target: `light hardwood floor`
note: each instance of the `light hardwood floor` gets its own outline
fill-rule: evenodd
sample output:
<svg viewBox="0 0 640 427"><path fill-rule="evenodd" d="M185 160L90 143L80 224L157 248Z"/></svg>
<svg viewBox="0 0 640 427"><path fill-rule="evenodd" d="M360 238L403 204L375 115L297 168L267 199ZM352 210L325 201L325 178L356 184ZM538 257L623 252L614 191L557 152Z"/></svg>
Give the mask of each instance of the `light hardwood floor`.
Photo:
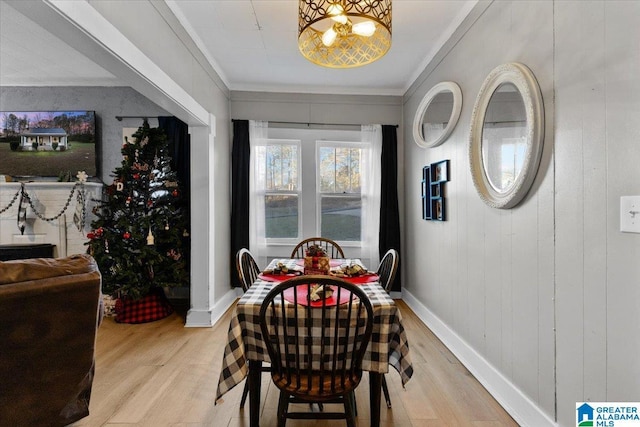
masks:
<svg viewBox="0 0 640 427"><path fill-rule="evenodd" d="M74 424L73 427L89 426L123 427L127 426L172 427L234 427L249 426L248 401L244 411L238 407L244 382L223 396L223 401L213 406L231 312L231 308L213 328L184 328L184 319L176 314L159 321L138 325L118 324L106 317L98 332L96 360L96 372L91 399L90 416ZM480 427L517 426L515 422L467 370L402 301L397 301L400 307L409 342L414 371L413 377L403 390L398 373L392 368L386 376L391 395L392 409L387 409L382 398L381 423L383 427L469 426ZM263 374L261 427L276 426L275 415L278 393L267 374ZM369 426L368 383L366 376L357 391L358 427ZM321 421L289 420L286 427L322 427L345 426L344 421Z"/></svg>

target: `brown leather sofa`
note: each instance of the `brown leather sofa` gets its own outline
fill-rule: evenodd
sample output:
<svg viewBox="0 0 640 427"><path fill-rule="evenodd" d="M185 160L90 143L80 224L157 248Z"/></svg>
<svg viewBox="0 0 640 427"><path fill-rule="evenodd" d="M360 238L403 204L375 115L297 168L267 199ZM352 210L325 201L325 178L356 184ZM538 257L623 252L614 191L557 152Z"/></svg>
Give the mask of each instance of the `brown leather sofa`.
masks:
<svg viewBox="0 0 640 427"><path fill-rule="evenodd" d="M100 299L101 276L95 261L89 255L77 255L66 258L52 259L32 259L0 262L0 426L64 426L88 415L91 390L94 372L94 353L97 328L101 319Z"/></svg>

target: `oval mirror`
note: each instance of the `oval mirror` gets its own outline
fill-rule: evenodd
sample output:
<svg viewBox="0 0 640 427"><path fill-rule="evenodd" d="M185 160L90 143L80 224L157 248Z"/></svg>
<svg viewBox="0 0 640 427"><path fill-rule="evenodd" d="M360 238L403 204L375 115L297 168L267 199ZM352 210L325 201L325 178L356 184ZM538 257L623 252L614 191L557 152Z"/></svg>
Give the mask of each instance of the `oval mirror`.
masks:
<svg viewBox="0 0 640 427"><path fill-rule="evenodd" d="M544 118L542 98L538 84L533 74L525 65L517 63L508 63L495 68L484 81L477 98L472 115L469 151L472 179L481 199L491 207L506 209L516 206L528 192L536 175L542 151L544 136Z"/></svg>
<svg viewBox="0 0 640 427"><path fill-rule="evenodd" d="M443 143L448 137L456 125L459 117L462 105L462 94L459 86L453 82L440 82L434 86L425 94L416 111L413 124L413 134L415 142L421 147L434 147Z"/></svg>

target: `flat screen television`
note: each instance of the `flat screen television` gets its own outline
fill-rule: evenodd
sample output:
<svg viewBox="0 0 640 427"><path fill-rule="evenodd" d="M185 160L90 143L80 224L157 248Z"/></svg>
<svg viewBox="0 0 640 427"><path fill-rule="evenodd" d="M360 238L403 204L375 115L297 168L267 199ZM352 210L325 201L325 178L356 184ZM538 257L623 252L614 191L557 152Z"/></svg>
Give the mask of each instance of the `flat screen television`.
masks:
<svg viewBox="0 0 640 427"><path fill-rule="evenodd" d="M7 175L18 179L25 178L53 177L63 180L74 180L78 171L85 171L89 177L94 177L98 174L95 111L40 111L36 112L8 111L0 113L0 175Z"/></svg>

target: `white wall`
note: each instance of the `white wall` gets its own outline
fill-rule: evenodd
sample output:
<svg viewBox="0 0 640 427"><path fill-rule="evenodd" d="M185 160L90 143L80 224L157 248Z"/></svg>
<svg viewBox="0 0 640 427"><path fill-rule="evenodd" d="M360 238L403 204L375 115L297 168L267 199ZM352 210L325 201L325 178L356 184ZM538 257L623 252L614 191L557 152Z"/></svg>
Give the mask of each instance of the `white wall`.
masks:
<svg viewBox="0 0 640 427"><path fill-rule="evenodd" d="M192 292L201 296L192 300L192 308L187 319L187 326L200 326L212 322L225 311L235 294L231 288L228 256L230 243L229 230L230 197L229 190L230 149L231 145L228 90L211 67L164 2L140 1L133 2L111 1L91 1L91 5L132 43L167 76L156 80L176 87L176 93L183 91L195 110L206 110L205 130L190 128L192 132L191 150L193 158L210 160L209 164L192 169L192 265L195 270L195 284L192 280ZM199 128L203 125L185 116L184 121ZM167 107L169 111L182 118L180 110Z"/></svg>
<svg viewBox="0 0 640 427"><path fill-rule="evenodd" d="M50 87L37 87L29 86L11 87L3 86L0 90L0 111L66 111L79 109L96 111L97 155L99 165L99 179L108 184L112 182L111 174L115 168L121 165L122 159L121 149L123 127L138 127L143 123L141 118L117 120L115 116L129 116L152 117L170 115L166 111L129 87L86 87L80 86ZM74 196L65 214L67 224L66 249L58 244L54 257L86 252L86 234L94 217L90 211L95 204L91 199L99 199L101 185L92 182L85 187L91 189L87 197L88 214L84 232L79 232L73 224L73 215L76 201ZM57 214L63 207L73 184L48 182L37 184L29 184L40 200L46 200L47 218ZM57 233L51 230L52 222L46 222L38 219L30 207L27 212L30 222L23 238L34 242L41 237L34 237L47 231L46 243L53 243ZM15 224L17 213L17 201L12 208L0 216L0 244L16 243L17 228ZM0 209L4 208L15 193L17 184L0 184ZM157 120L150 119L150 126L157 126Z"/></svg>
<svg viewBox="0 0 640 427"><path fill-rule="evenodd" d="M361 141L360 127L352 127L348 130L336 130L300 128L282 128L270 126L268 130L268 137L272 139L295 140L300 141L301 151L300 165L299 169L302 188L300 202L300 215L303 222L299 232L299 236L286 242L270 243L266 244L266 251L261 258L255 250L251 248L258 264L264 267L274 258L289 258L292 250L296 243L304 238L321 235L318 229L320 222L317 216L316 169L316 142L320 140L331 141L343 141L348 142ZM353 242L337 240L344 252L346 257L353 258L361 258L365 265L370 266L379 264L377 259L372 263L369 258L363 258L360 242Z"/></svg>
<svg viewBox="0 0 640 427"><path fill-rule="evenodd" d="M203 223L203 233L212 233L203 248L202 263L214 265L204 273L214 283L202 283L215 303L224 301L229 292L228 258L210 255L228 253L230 118L341 123L403 123L398 133L403 175L399 177L400 203L404 208L404 286L407 299L523 425L541 425L555 419L564 427L575 424L575 401L640 401L640 262L640 236L618 232L619 196L640 193L640 152L635 143L640 131L640 69L640 1L510 1L480 2L469 18L405 96L404 108L391 98L336 97L329 95L229 93L188 41L163 2L133 2L91 1L92 5L167 74L171 88L183 90L216 119L214 146L201 150L213 159L211 172L198 177L210 199L195 225ZM516 60L529 66L537 77L544 97L546 126L544 151L538 175L528 196L513 210L496 210L484 205L474 190L469 171L467 142L473 101L485 77L495 66ZM411 121L422 96L433 85L444 80L455 80L462 88L464 99L460 121L447 143L432 149L421 149L411 141ZM424 165L443 159L451 159L451 181L447 183L448 221L439 223L421 220L420 193L421 170ZM188 114L160 97L145 83L134 81L131 86L171 113L189 122ZM59 34L64 40L87 53L69 37ZM115 75L127 72L115 67ZM199 143L209 144L205 135Z"/></svg>
<svg viewBox="0 0 640 427"><path fill-rule="evenodd" d="M555 7L556 47L554 54L557 122L555 155L556 181L555 215L556 219L556 264L558 398L560 402L579 398L597 401L640 401L640 263L640 235L619 232L620 196L640 194L640 150L638 146L640 123L637 119L640 108L640 49L640 1L599 1L595 2L557 2ZM563 421L569 420L569 413L561 406L558 413Z"/></svg>
<svg viewBox="0 0 640 427"><path fill-rule="evenodd" d="M208 326L222 315L236 294L230 287L229 263L227 259L213 254L229 253L229 182L230 130L228 90L164 2L141 0L133 2L113 1L65 1L51 0L47 2L10 2L10 5L110 72L119 79L169 113L181 119L194 129L191 144L192 156L208 158L212 161L207 166L193 171L191 182L197 202L192 210L192 289L204 298L192 299L192 306L187 318L188 326Z"/></svg>
<svg viewBox="0 0 640 427"><path fill-rule="evenodd" d="M16 182L0 182L0 210L6 209L0 216L0 244L33 244L48 243L54 245L53 257L64 257L76 254L86 253L86 233L91 230L91 223L96 218L92 210L101 194L103 184L92 182L87 182L81 187L76 187L74 182L69 183L55 182L24 182L24 190L41 216L50 220L43 220L36 214L26 199L22 201L27 208L25 229L21 232L17 225L17 220L20 200L21 184ZM82 206L79 202L78 197L82 191L85 207L84 224L82 217ZM78 223L74 220L78 213Z"/></svg>
<svg viewBox="0 0 640 427"><path fill-rule="evenodd" d="M413 305L522 425L542 425L556 419L560 426L575 425L575 403L583 401L640 401L640 298L639 235L619 233L619 196L639 194L640 171L637 145L640 123L636 117L640 107L639 52L640 2L590 1L499 1L479 4L460 30L405 96L404 135L411 135L411 122L422 96L436 83L451 79L461 86L464 98L461 118L451 137L440 147L422 150L408 137L405 141L406 224L404 257L406 298ZM540 168L532 189L520 205L510 210L491 209L480 200L471 181L468 160L468 140L472 108L483 80L493 68L505 62L522 62L531 68L541 87L545 110L545 145ZM440 223L421 220L420 182L423 165L445 159L451 159L451 181L447 183L447 221Z"/></svg>
<svg viewBox="0 0 640 427"><path fill-rule="evenodd" d="M400 124L402 117L402 98L397 96L338 95L319 94L282 93L232 91L230 100L231 118L236 119L245 119L310 123L349 124Z"/></svg>
<svg viewBox="0 0 640 427"><path fill-rule="evenodd" d="M359 125L366 124L398 125L402 124L402 98L397 96L330 95L321 94L278 93L231 91L231 119L264 120L271 122L268 136L278 138L299 138L305 143L312 143L323 129L342 136L341 131L347 132L360 129ZM404 189L403 173L398 172L399 205L401 221L403 217ZM399 161L402 165L403 154L402 149L403 129L400 125L397 131ZM343 249L352 257L360 257L360 249L345 243ZM289 255L292 247L270 248L274 255ZM303 158L303 165L309 165ZM325 127L314 124L327 124ZM272 123L280 121L289 123ZM357 126L340 126L341 124ZM312 237L307 233L304 237Z"/></svg>
<svg viewBox="0 0 640 427"><path fill-rule="evenodd" d="M99 177L103 182L110 184L113 180L111 174L115 168L121 165L122 159L121 149L122 143L122 129L127 126L136 128L142 125L142 117L166 116L170 114L139 93L129 87L86 87L78 86L50 87L9 87L3 86L0 91L0 111L55 111L88 110L95 111L96 119L97 141L100 172ZM128 118L118 121L115 116L139 116L136 118ZM150 126L157 126L157 120L149 119Z"/></svg>

